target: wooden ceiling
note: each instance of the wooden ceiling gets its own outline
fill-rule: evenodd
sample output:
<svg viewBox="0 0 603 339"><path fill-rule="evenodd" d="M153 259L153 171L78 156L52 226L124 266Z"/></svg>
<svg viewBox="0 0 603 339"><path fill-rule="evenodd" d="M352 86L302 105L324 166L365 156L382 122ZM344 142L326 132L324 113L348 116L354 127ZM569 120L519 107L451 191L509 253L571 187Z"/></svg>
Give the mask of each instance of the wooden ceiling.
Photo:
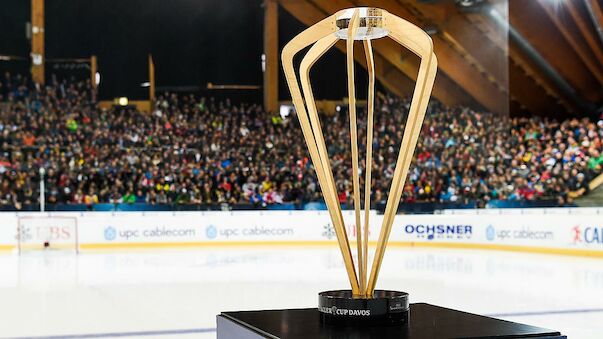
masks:
<svg viewBox="0 0 603 339"><path fill-rule="evenodd" d="M433 95L447 105L478 105L492 112L517 114L526 113L559 117L591 114L603 105L603 41L596 28L603 26L603 0L508 0L508 24L517 34L509 38L507 30L494 20L489 9L498 7L488 3L479 10L468 11L459 7L451 0L277 0L281 6L304 24L311 25L341 9L362 6L370 6L382 8L423 28L431 31L439 66L439 70ZM376 68L379 81L394 94L405 95L411 93L418 69L418 58L389 39L381 39L374 42ZM355 58L359 64L364 65L365 59L362 48L357 48ZM526 51L527 44L539 57ZM596 26L592 18L599 20ZM341 50L345 46L337 44Z"/></svg>

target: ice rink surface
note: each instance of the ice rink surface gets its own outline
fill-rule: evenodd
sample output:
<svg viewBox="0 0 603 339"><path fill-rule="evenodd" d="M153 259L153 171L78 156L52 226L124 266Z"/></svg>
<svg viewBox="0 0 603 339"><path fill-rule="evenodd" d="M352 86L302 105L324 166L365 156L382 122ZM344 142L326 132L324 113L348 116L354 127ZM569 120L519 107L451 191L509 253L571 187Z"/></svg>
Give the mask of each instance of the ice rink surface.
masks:
<svg viewBox="0 0 603 339"><path fill-rule="evenodd" d="M0 337L69 338L106 338L111 337L144 338L215 338L215 316L223 311L315 307L318 291L347 288L348 284L339 251L334 247L291 248L233 247L190 250L167 250L84 253L77 255L64 251L17 254L0 254ZM388 248L378 284L379 288L403 290L410 293L411 302L424 302L537 326L560 330L570 338L603 338L603 259L490 251L454 250L426 248Z"/></svg>

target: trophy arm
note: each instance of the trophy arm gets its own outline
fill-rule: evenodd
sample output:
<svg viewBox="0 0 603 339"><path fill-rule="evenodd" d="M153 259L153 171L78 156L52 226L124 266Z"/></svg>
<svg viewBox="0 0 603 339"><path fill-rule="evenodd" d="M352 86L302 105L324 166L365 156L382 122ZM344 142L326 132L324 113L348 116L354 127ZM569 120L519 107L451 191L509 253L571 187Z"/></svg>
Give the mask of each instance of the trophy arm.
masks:
<svg viewBox="0 0 603 339"><path fill-rule="evenodd" d="M368 75L367 116L366 145L365 176L364 228L363 231L363 255L362 268L360 279L360 283L366 295L367 284L368 258L368 249L369 221L371 202L371 184L373 135L374 113L374 96L375 78L374 59L371 40L364 40L363 42L366 58Z"/></svg>
<svg viewBox="0 0 603 339"><path fill-rule="evenodd" d="M433 42L430 36L420 28L411 23L388 12L384 12L384 27L388 32L388 36L399 44L403 46L411 51L423 60L429 58L433 53Z"/></svg>
<svg viewBox="0 0 603 339"><path fill-rule="evenodd" d="M398 158L393 177L379 237L368 284L367 293L372 294L374 290L393 223L403 191L404 185L416 146L437 70L437 59L433 51L433 44L431 38L419 28L400 18L387 14L385 20L389 34L392 39L410 50L421 58L420 66L413 97L407 120Z"/></svg>
<svg viewBox="0 0 603 339"><path fill-rule="evenodd" d="M362 262L364 261L363 256L363 250L361 234L360 197L358 141L357 125L356 102L354 75L354 53L353 49L355 40L354 40L359 24L359 10L355 9L350 20L347 32L346 49L347 80L348 90L348 102L349 112L350 134L351 159L353 194L356 238L358 261L358 268L360 279L360 295L364 295L365 282L361 279L364 276Z"/></svg>
<svg viewBox="0 0 603 339"><path fill-rule="evenodd" d="M324 172L323 177L326 182L323 192L329 210L333 210L332 219L339 243L345 258L348 255L353 269L354 265L344 224L340 205L337 196L337 190L331 167L319 117L318 116L309 75L311 68L319 58L339 40L335 35L331 34L317 41L310 49L304 57L300 66L300 80L311 125L318 149L321 165Z"/></svg>
<svg viewBox="0 0 603 339"><path fill-rule="evenodd" d="M324 196L335 231L353 293L358 295L359 291L358 281L340 208L336 195L336 189L329 162L328 156L314 102L309 79L309 71L314 62L339 39L333 34L336 29L334 16L331 16L310 27L298 35L284 47L281 56L284 71L286 79L309 152ZM293 65L293 58L297 53L311 44L315 44L310 50L302 62L300 73L302 78L302 86L306 95L306 103L311 116L308 116Z"/></svg>

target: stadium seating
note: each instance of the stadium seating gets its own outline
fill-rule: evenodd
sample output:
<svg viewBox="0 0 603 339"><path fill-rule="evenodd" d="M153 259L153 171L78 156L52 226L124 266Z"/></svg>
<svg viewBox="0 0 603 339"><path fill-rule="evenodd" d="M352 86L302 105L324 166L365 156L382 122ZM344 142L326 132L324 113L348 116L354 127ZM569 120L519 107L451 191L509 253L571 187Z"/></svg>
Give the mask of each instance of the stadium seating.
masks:
<svg viewBox="0 0 603 339"><path fill-rule="evenodd" d="M277 119L257 105L235 104L188 95L160 94L153 112L142 112L126 107L103 110L97 106L92 88L85 82L62 80L37 89L26 77L7 74L0 78L0 204L3 209L32 210L39 206L39 167L45 168L46 200L48 210L141 210L250 208L293 209L322 208L320 189L311 166L296 118ZM588 193L588 182L601 173L603 164L603 120L596 121L571 119L560 121L537 117L504 117L463 107L448 108L434 102L430 106L403 195L404 208L417 212L453 206L490 207L545 205L561 206L571 204L575 198ZM407 99L384 95L376 103L373 176L373 200L378 204L386 199L409 103ZM344 108L339 112L323 112L323 128L332 159L340 201L345 208L352 206L350 167L343 159L347 159L349 125ZM365 141L365 126L361 121L359 128L360 141Z"/></svg>

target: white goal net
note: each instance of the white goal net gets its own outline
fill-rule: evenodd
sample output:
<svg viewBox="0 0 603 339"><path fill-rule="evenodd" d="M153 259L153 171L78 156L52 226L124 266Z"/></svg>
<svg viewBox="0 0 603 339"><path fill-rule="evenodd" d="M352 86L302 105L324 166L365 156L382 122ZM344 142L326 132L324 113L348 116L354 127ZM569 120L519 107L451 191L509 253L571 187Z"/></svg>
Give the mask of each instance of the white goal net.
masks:
<svg viewBox="0 0 603 339"><path fill-rule="evenodd" d="M18 219L17 234L18 248L19 254L25 251L40 250L69 250L78 253L79 251L77 218L65 216L20 216Z"/></svg>

